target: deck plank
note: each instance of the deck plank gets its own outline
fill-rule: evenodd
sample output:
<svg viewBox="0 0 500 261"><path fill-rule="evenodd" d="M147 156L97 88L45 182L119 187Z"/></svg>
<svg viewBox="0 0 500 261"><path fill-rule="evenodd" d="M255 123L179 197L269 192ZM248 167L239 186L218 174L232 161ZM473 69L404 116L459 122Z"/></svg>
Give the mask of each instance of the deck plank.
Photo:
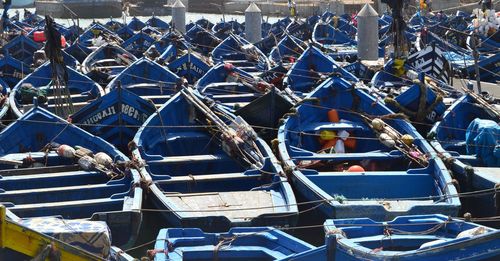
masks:
<svg viewBox="0 0 500 261"><path fill-rule="evenodd" d="M225 216L231 219L251 219L263 214L266 214L275 212L272 193L267 191L234 191L230 192L206 193L192 195L188 194L170 195L169 197L177 206L181 210L200 210L200 212L190 212L190 214L196 217L203 217L208 215L213 216ZM241 210L249 208L257 208L259 209ZM208 210L211 212L202 212Z"/></svg>

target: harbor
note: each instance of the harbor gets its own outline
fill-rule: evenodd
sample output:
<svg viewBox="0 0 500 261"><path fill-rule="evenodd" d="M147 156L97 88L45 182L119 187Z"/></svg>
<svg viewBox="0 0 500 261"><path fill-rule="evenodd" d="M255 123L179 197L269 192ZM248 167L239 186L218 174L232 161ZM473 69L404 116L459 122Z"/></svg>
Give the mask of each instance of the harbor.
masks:
<svg viewBox="0 0 500 261"><path fill-rule="evenodd" d="M0 260L396 260L499 260L500 251L500 1L436 0L233 1L213 0L140 1L136 0L4 0L0 27Z"/></svg>

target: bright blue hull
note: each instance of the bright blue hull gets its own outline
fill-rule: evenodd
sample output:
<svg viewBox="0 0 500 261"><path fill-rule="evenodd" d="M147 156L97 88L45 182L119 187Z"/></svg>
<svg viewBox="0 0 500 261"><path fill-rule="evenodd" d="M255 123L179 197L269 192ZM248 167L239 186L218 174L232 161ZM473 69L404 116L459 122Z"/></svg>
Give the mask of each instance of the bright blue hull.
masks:
<svg viewBox="0 0 500 261"><path fill-rule="evenodd" d="M137 60L136 56L119 46L114 44L104 44L88 55L82 63L82 72L84 73L98 83L104 86L124 70Z"/></svg>
<svg viewBox="0 0 500 261"><path fill-rule="evenodd" d="M33 72L18 83L12 90L9 97L9 101L14 117L20 117L33 106L34 101L32 96L37 96L40 106L48 108L49 111L60 113L62 117L67 117L66 113L75 113L80 108L86 105L89 101L99 97L104 94L102 88L91 79L77 71L67 66L66 70L68 73L68 83L57 88L52 81L52 69L50 64L47 62L39 67ZM27 86L31 86L31 90L42 91L46 94L39 93L35 95L30 95L23 91ZM59 95L57 89L61 89L62 94ZM42 95L46 101L41 100ZM67 90L69 96L65 95ZM61 96L62 102L60 100L59 96Z"/></svg>
<svg viewBox="0 0 500 261"><path fill-rule="evenodd" d="M378 139L362 118L356 117L358 112L372 117L393 114L389 109L361 90L352 88L350 83L334 76L322 84L305 98L306 102L297 108L297 113L284 120L278 133L279 152L294 186L301 198L307 201L325 201L329 203L318 203L317 207L325 217L372 217L377 220L386 220L402 214L445 213L452 216L457 214L460 207L459 199L449 197L457 193L455 188L450 184L451 178L442 161L437 157L431 155L427 165L413 164L398 151L379 143ZM345 152L335 153L336 152L324 153L332 148L327 141L320 138L325 130L337 132L346 131L355 139L354 145L345 145ZM435 155L433 149L410 124L402 120L389 120L390 124L402 134L408 134L414 137L415 144L423 154ZM341 120L339 124L328 122L327 113L331 109L336 109ZM363 169L359 172L344 172L354 164ZM350 113L354 105L357 112ZM406 186L412 184L411 188Z"/></svg>
<svg viewBox="0 0 500 261"><path fill-rule="evenodd" d="M256 139L256 145L263 154L264 162L262 167L256 169L244 166L238 157L232 157L222 150L220 142L201 125L205 116L189 102L183 91L176 95L159 109L159 114L153 114L138 132L134 140L138 147L134 152L135 157L144 160L147 164L142 173L152 184L149 188L152 193L151 198L164 216L170 223L176 226L201 228L205 231L226 231L233 226L260 226L293 224L297 221L295 201L291 188L283 176L274 174L281 172L281 168L277 163L269 147L260 139ZM224 112L225 117L234 117L228 112ZM153 128L148 126L167 126L164 128ZM244 210L249 207L255 210ZM259 173L267 173L264 177ZM193 121L193 117L199 120ZM281 206L277 208L269 206ZM272 194L272 198L267 197Z"/></svg>
<svg viewBox="0 0 500 261"><path fill-rule="evenodd" d="M155 254L155 261L178 260L222 260L294 260L298 254L316 249L315 247L283 232L272 228L262 227L256 227L252 228L233 228L228 233L215 234L205 233L198 229L190 228L183 229L173 228L160 230L155 247L155 249L166 251ZM227 239L226 243L223 239Z"/></svg>
<svg viewBox="0 0 500 261"><path fill-rule="evenodd" d="M284 85L288 87L299 96L306 96L310 91L314 89L323 81L332 75L337 74L342 75L345 80L356 82L360 81L355 76L340 67L336 61L324 53L316 47L312 46L305 50L288 72L284 81Z"/></svg>
<svg viewBox="0 0 500 261"><path fill-rule="evenodd" d="M431 143L437 151L446 155L450 160L451 169L460 186L461 192L488 191L485 195L477 195L473 197L462 198L465 208L475 217L486 217L498 215L499 207L495 201L493 189L500 183L500 177L497 175L500 170L500 165L486 162L483 158L486 154L491 157L495 157L494 148L495 144L483 144L478 148L488 150L480 155L473 153L467 153L475 147L472 141L467 141L467 136L475 133L468 130L470 124L477 119L489 120L499 123L499 118L482 105L478 104L477 100L469 94L467 94L456 100L454 104L448 108L440 121L436 123L428 136L434 139Z"/></svg>
<svg viewBox="0 0 500 261"><path fill-rule="evenodd" d="M201 78L209 71L211 67L207 63L201 56L196 54L189 53L180 57L173 61L168 64L168 68L178 76L186 79L189 84L193 84L197 82Z"/></svg>
<svg viewBox="0 0 500 261"><path fill-rule="evenodd" d="M354 219L326 220L325 225L325 232L331 234L327 238L327 247L333 250L335 258L330 260L448 260L496 260L500 254L500 230L486 227L441 215L417 215L415 216L402 216L388 222L380 223L366 218ZM476 235L469 235L475 231Z"/></svg>
<svg viewBox="0 0 500 261"><path fill-rule="evenodd" d="M54 150L59 149L58 144L64 144L72 147L81 146L95 153L102 151L116 161L127 161L126 156L100 138L92 135L41 108L35 108L2 131L1 148L2 159L20 161L21 165L3 162L1 166L0 192L0 200L8 209L21 218L28 217L61 216L66 219L86 219L106 221L113 234L113 243L122 246L133 244L137 235L141 221L142 188L134 185L139 183L139 173L134 170L125 170L128 174L112 180L104 173L95 169L85 170L75 164L77 160L60 156Z"/></svg>
<svg viewBox="0 0 500 261"><path fill-rule="evenodd" d="M156 109L152 103L144 99L125 89L119 88L113 88L109 93L93 101L71 116L71 122L82 127L81 128L93 134L102 138L115 146L123 152L128 153L128 143L133 140L135 134L139 128Z"/></svg>
<svg viewBox="0 0 500 261"><path fill-rule="evenodd" d="M174 95L180 86L180 78L168 69L149 59L143 57L136 61L125 69L105 87L109 90L115 89L119 85L123 88L151 102L159 107Z"/></svg>
<svg viewBox="0 0 500 261"><path fill-rule="evenodd" d="M131 53L135 56L139 58L143 56L143 53L156 41L152 37L145 33L141 31L128 39L121 44L121 48L122 47L126 50Z"/></svg>

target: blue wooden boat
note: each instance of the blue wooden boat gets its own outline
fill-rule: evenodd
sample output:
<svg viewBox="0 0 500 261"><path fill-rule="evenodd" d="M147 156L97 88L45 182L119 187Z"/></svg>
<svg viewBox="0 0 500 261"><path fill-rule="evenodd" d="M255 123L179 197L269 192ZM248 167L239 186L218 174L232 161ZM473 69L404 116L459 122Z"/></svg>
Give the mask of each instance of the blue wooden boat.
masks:
<svg viewBox="0 0 500 261"><path fill-rule="evenodd" d="M152 46L154 46L154 47L159 54L163 53L166 49L168 47L172 44L175 44L181 46L185 46L185 50L189 44L179 32L175 30L171 30L163 35L160 39L154 42L154 44L145 52L147 53L149 52Z"/></svg>
<svg viewBox="0 0 500 261"><path fill-rule="evenodd" d="M53 81L52 76L52 70L51 66L48 62L38 68L18 83L12 90L9 96L9 103L14 117L19 118L30 109L33 107L34 103L33 99L37 97L39 105L45 107L50 111L60 115L67 118L68 114L73 113L85 105L90 101L104 94L102 88L96 83L86 76L72 68L67 66L66 69L68 73L68 81L66 85L57 86Z"/></svg>
<svg viewBox="0 0 500 261"><path fill-rule="evenodd" d="M22 62L27 65L31 65L33 62L33 55L40 47L38 44L26 36L24 35L19 35L10 41L2 47L2 51L6 56L10 56Z"/></svg>
<svg viewBox="0 0 500 261"><path fill-rule="evenodd" d="M223 20L216 24L212 27L212 31L216 37L220 39L224 39L228 37L232 33L238 35L239 35L244 32L244 25L243 25L238 22L234 20L230 21L223 21Z"/></svg>
<svg viewBox="0 0 500 261"><path fill-rule="evenodd" d="M136 33L131 28L125 25L126 26L121 27L120 29L116 30L116 34L122 39L125 41L132 37Z"/></svg>
<svg viewBox="0 0 500 261"><path fill-rule="evenodd" d="M321 20L321 16L319 15L313 15L308 17L307 16L306 20L305 20L308 25L312 27Z"/></svg>
<svg viewBox="0 0 500 261"><path fill-rule="evenodd" d="M114 32L118 31L120 29L126 25L118 21L111 18L109 21L104 24L108 29Z"/></svg>
<svg viewBox="0 0 500 261"><path fill-rule="evenodd" d="M498 144L498 125L500 118L498 111L494 104L490 104L476 95L469 93L455 101L444 114L441 120L437 122L429 133L429 137L434 140L430 142L436 150L450 159L449 164L455 179L459 182L461 192L470 192L495 189L500 180L497 174L500 167L500 162L498 154L495 149ZM494 216L498 214L499 208L491 192L471 197L461 198L467 210L475 217L483 217Z"/></svg>
<svg viewBox="0 0 500 261"><path fill-rule="evenodd" d="M140 31L144 26L145 28L146 24L134 16L127 25L130 28L135 31Z"/></svg>
<svg viewBox="0 0 500 261"><path fill-rule="evenodd" d="M141 173L150 184L151 198L157 208L163 210L162 214L173 226L196 227L208 231L226 231L235 226L258 226L295 224L297 220L297 207L293 193L276 159L267 144L254 133L251 127L244 122L240 117L236 117L219 105L190 89L183 89L160 108L158 112L153 114L140 129L134 139L137 148L133 153L137 159L146 161L146 165ZM228 140L222 137L236 130L244 136L242 143L234 142L233 138L240 139L234 136ZM213 127L207 128L207 123Z"/></svg>
<svg viewBox="0 0 500 261"><path fill-rule="evenodd" d="M272 27L272 24L267 21L262 21L261 27L262 33L262 37L266 37L269 34Z"/></svg>
<svg viewBox="0 0 500 261"><path fill-rule="evenodd" d="M203 28L208 30L212 30L210 29L213 28L214 24L207 19L203 17L197 20L198 21L188 23L186 26L186 31L188 31L193 27L197 25L198 25Z"/></svg>
<svg viewBox="0 0 500 261"><path fill-rule="evenodd" d="M124 41L118 35L104 26L98 23L94 23L94 24L90 26L78 37L77 42L84 46L89 47L97 47L101 45L96 45L96 42L104 42L121 44Z"/></svg>
<svg viewBox="0 0 500 261"><path fill-rule="evenodd" d="M285 35L285 30L286 32L287 26L291 23L291 19L287 16L286 18L278 20L277 22L271 25L271 27L266 35L263 35L263 39L260 41L254 44L257 48L263 52L264 54L269 55L272 50L281 40Z"/></svg>
<svg viewBox="0 0 500 261"><path fill-rule="evenodd" d="M6 55L0 59L0 75L2 80L7 83L10 88L12 88L22 79L31 72L30 66L25 64L9 55Z"/></svg>
<svg viewBox="0 0 500 261"><path fill-rule="evenodd" d="M335 60L353 62L357 60L357 42L355 41L345 33L336 28L329 24L321 23L317 23L314 28L312 36L312 40L315 45L319 47L323 50L331 55Z"/></svg>
<svg viewBox="0 0 500 261"><path fill-rule="evenodd" d="M460 206L459 198L453 197L457 192L451 181L451 177L444 164L425 140L408 122L394 117L393 112L367 93L341 78L334 76L324 82L306 97L295 113L290 114L284 121L278 130L279 154L298 194L305 201L327 202L312 205L317 207L322 216L338 218L367 217L378 220L385 220L406 214L442 213L454 216L458 213ZM386 118L384 124L378 117ZM403 136L407 141L402 143Z"/></svg>
<svg viewBox="0 0 500 261"><path fill-rule="evenodd" d="M121 72L137 60L136 56L119 46L114 44L106 44L94 50L91 54L89 54L82 64L82 72L86 74L95 81L104 85L108 83Z"/></svg>
<svg viewBox="0 0 500 261"><path fill-rule="evenodd" d="M207 55L218 45L222 42L219 38L215 36L212 32L199 25L195 25L186 32L185 36L186 40L190 43L200 52L205 55Z"/></svg>
<svg viewBox="0 0 500 261"><path fill-rule="evenodd" d="M301 240L276 229L268 227L259 227L245 228L240 227L232 229L225 233L204 233L202 230L194 228L173 228L160 230L155 245L156 252L154 256L154 261L179 260L218 260L222 261L227 260L295 260L298 254L315 249L315 247Z"/></svg>
<svg viewBox="0 0 500 261"><path fill-rule="evenodd" d="M265 82L273 85L277 88L281 90L285 89L283 82L287 73L289 70L289 64L278 63L268 71L264 72L258 76L261 80Z"/></svg>
<svg viewBox="0 0 500 261"><path fill-rule="evenodd" d="M283 39L281 39L271 51L269 55L269 60L275 63L293 64L300 56L304 51L304 43L299 39L290 35L286 35Z"/></svg>
<svg viewBox="0 0 500 261"><path fill-rule="evenodd" d="M144 27L143 27L140 32L143 33L144 33L152 37L156 37L155 38L162 35L162 31L161 31L154 27L148 25Z"/></svg>
<svg viewBox="0 0 500 261"><path fill-rule="evenodd" d="M434 44L430 44L425 48L411 54L410 54L406 60L405 65L419 73L424 73L429 76L436 78L447 84L451 83L450 82L450 77L451 69L450 65L446 59L443 52L439 47Z"/></svg>
<svg viewBox="0 0 500 261"><path fill-rule="evenodd" d="M153 15L152 17L148 19L145 23L146 26L150 26L155 28L161 31L165 31L169 29L170 27L170 25L168 23Z"/></svg>
<svg viewBox="0 0 500 261"><path fill-rule="evenodd" d="M480 45L478 48L479 53L497 53L500 48L500 32L498 31L493 34L494 35L486 36L482 35L478 35L478 38ZM469 35L467 38L467 47L471 50L472 50L471 46L473 46L471 42L472 37Z"/></svg>
<svg viewBox="0 0 500 261"><path fill-rule="evenodd" d="M64 51L76 59L81 64L93 50L77 41L68 47L64 49Z"/></svg>
<svg viewBox="0 0 500 261"><path fill-rule="evenodd" d="M279 119L292 107L295 102L287 93L279 89L280 82L287 70L280 65L255 77L244 71L229 64L218 64L208 71L194 86L199 92L220 104L226 107L226 109L235 114L242 117L246 122L254 126L260 137L267 140L272 140L275 136L275 130L278 126Z"/></svg>
<svg viewBox="0 0 500 261"><path fill-rule="evenodd" d="M354 45L357 43L349 35L345 33L331 25L326 23L318 23L314 25L314 30L312 36L312 40L316 43L328 47L332 45L342 45L346 44L350 45Z"/></svg>
<svg viewBox="0 0 500 261"><path fill-rule="evenodd" d="M500 254L500 230L487 227L457 219L453 219L447 216L439 214L429 215L402 216L388 222L377 222L367 218L327 220L324 225L326 236L332 238L327 243L327 247L333 258L327 260L495 260Z"/></svg>
<svg viewBox="0 0 500 261"><path fill-rule="evenodd" d="M309 24L299 20L294 20L287 26L285 32L303 41L305 41L311 39L311 37L313 29Z"/></svg>
<svg viewBox="0 0 500 261"><path fill-rule="evenodd" d="M139 58L143 56L143 53L156 41L152 37L145 33L141 31L141 32L137 33L133 36L122 43L121 46L126 50L134 55Z"/></svg>
<svg viewBox="0 0 500 261"><path fill-rule="evenodd" d="M22 22L25 23L32 25L35 25L44 22L44 18L42 16L38 15L35 13L33 13L26 9L24 9L24 12Z"/></svg>
<svg viewBox="0 0 500 261"><path fill-rule="evenodd" d="M166 68L147 58L141 58L124 70L106 86L107 90L111 90L119 86L151 102L158 107L159 107L169 99L178 91L181 82L179 77Z"/></svg>
<svg viewBox="0 0 500 261"><path fill-rule="evenodd" d="M342 17L341 17L336 16L329 20L325 20L323 21L327 22L335 28L346 34L350 37L353 38L356 36L357 32L357 26L353 24L353 22Z"/></svg>
<svg viewBox="0 0 500 261"><path fill-rule="evenodd" d="M383 100L389 109L397 113L404 113L422 135L426 135L434 123L440 119L446 109L446 106L444 102L444 94L434 82L427 79L424 74L420 74L418 81L407 87L409 88L403 88L397 96L389 94Z"/></svg>
<svg viewBox="0 0 500 261"><path fill-rule="evenodd" d="M269 70L270 68L270 62L268 59L260 50L243 38L237 35L232 34L219 44L212 52L212 56L215 62L223 62L230 63L239 68L250 73Z"/></svg>
<svg viewBox="0 0 500 261"><path fill-rule="evenodd" d="M433 43L437 46L439 46L441 50L444 50L443 54L449 62L454 70L456 75L463 77L468 75L471 79L475 79L475 74L474 59L471 51L448 41L428 30L424 35L420 37L421 41L417 41L415 45L419 50L424 48L425 44ZM487 52L479 56L478 63L480 71L480 76L481 80L495 83L500 80L500 67L496 65L500 59L499 53L488 54Z"/></svg>
<svg viewBox="0 0 500 261"><path fill-rule="evenodd" d="M183 43L171 43L163 52L158 57L154 57L157 55L152 48L152 47L148 50L147 57L151 58L155 58L154 60L160 64L163 65L167 65L171 62L178 58L179 56L188 51L189 47L184 45Z"/></svg>
<svg viewBox="0 0 500 261"><path fill-rule="evenodd" d="M205 57L192 51L188 51L187 53L176 59L168 64L168 69L177 75L177 76L185 78L189 84L193 84L206 74L211 68L210 61Z"/></svg>
<svg viewBox="0 0 500 261"><path fill-rule="evenodd" d="M271 33L275 35L279 34L285 31L288 26L292 21L292 20L288 15L287 17L280 19L271 25L270 33Z"/></svg>
<svg viewBox="0 0 500 261"><path fill-rule="evenodd" d="M74 69L79 68L80 64L78 60L63 49L62 51L61 49L61 55L63 59L64 64ZM33 58L33 62L32 67L36 69L37 68L42 65L46 62L48 61L44 50L39 50L34 53Z"/></svg>
<svg viewBox="0 0 500 261"><path fill-rule="evenodd" d="M478 62L480 77L481 81L496 83L500 82L500 65L499 67L500 59L500 53L497 53L486 56ZM466 67L463 71L465 75L469 76L469 79L476 79L475 66L471 65Z"/></svg>
<svg viewBox="0 0 500 261"><path fill-rule="evenodd" d="M126 170L117 164L121 161L128 161L127 157L111 145L100 138L90 134L40 107L35 107L0 133L0 149L2 161L0 172L0 200L8 209L21 218L60 216L65 219L85 219L105 221L110 228L113 235L113 244L120 246L129 246L135 242L141 222L142 189L138 185L140 181L139 174L136 170Z"/></svg>
<svg viewBox="0 0 500 261"><path fill-rule="evenodd" d="M275 34L271 33L269 34L260 41L254 44L254 45L266 55L269 55L271 52L280 41L285 35L284 31L279 32L281 33Z"/></svg>
<svg viewBox="0 0 500 261"><path fill-rule="evenodd" d="M369 83L370 81L374 76L376 72L374 68L369 67L364 63L363 62L358 60L356 62L341 66L346 71L350 73L361 81L365 83Z"/></svg>
<svg viewBox="0 0 500 261"><path fill-rule="evenodd" d="M284 85L291 89L295 93L299 96L303 96L305 95L315 88L323 81L331 76L331 75L338 74L342 75L344 79L355 83L359 81L354 75L342 69L338 63L331 57L325 54L319 49L317 47L311 46L305 50L288 72L284 80Z"/></svg>
<svg viewBox="0 0 500 261"><path fill-rule="evenodd" d="M76 26L68 27L65 26L54 21L53 26L68 42L72 37L76 36L73 40L77 38L80 32ZM44 31L45 24L45 20L44 23L41 24L33 28L26 34L28 38L34 40L34 33L37 32Z"/></svg>
<svg viewBox="0 0 500 261"><path fill-rule="evenodd" d="M256 99L260 97L265 93L265 89L259 90L256 85L257 79L247 72L230 64L225 64L221 63L211 68L195 85L199 92L221 103L230 109L235 111L240 108L244 107Z"/></svg>
<svg viewBox="0 0 500 261"><path fill-rule="evenodd" d="M74 114L70 116L71 122L79 126L92 134L100 137L107 141L125 153L128 153L128 143L133 140L134 136L139 128L156 109L154 105L150 101L146 100L124 88L116 87L110 90L107 94L91 102Z"/></svg>

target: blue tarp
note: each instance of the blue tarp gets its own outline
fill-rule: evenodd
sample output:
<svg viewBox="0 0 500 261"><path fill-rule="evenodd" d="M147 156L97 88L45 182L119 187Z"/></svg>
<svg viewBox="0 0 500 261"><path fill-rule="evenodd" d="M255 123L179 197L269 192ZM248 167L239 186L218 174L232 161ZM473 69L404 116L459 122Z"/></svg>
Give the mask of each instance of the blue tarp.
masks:
<svg viewBox="0 0 500 261"><path fill-rule="evenodd" d="M495 121L489 120L476 119L471 122L467 129L466 134L467 153L470 155L475 154L478 158L482 160L484 164L488 167L500 167L500 126Z"/></svg>

